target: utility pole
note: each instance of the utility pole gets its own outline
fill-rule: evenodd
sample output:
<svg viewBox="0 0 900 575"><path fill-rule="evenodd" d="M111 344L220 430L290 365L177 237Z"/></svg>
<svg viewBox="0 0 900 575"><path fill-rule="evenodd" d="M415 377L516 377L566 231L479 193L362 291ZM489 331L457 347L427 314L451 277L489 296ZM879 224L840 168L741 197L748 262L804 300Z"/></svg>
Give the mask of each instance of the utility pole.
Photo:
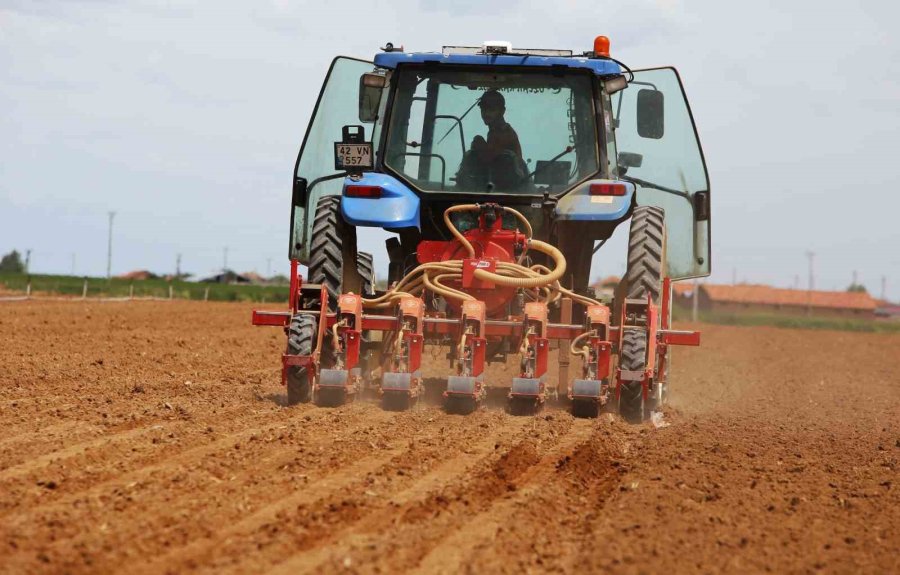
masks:
<svg viewBox="0 0 900 575"><path fill-rule="evenodd" d="M812 292L814 288L814 261L815 253L811 251L807 251L806 254L809 261L808 295L807 315L811 315L812 311Z"/></svg>
<svg viewBox="0 0 900 575"><path fill-rule="evenodd" d="M108 246L107 269L107 279L111 281L111 268L112 246L112 234L114 217L116 213L114 210L109 212Z"/></svg>
<svg viewBox="0 0 900 575"><path fill-rule="evenodd" d="M181 262L182 254L178 253L176 257L176 262L175 279L179 279L181 275Z"/></svg>
<svg viewBox="0 0 900 575"><path fill-rule="evenodd" d="M855 287L857 285L858 281L858 274L857 270L853 270L852 275L852 283L851 285Z"/></svg>
<svg viewBox="0 0 900 575"><path fill-rule="evenodd" d="M806 255L808 259L809 272L808 283L808 289L810 292L814 290L814 261L815 253L811 251L807 251Z"/></svg>

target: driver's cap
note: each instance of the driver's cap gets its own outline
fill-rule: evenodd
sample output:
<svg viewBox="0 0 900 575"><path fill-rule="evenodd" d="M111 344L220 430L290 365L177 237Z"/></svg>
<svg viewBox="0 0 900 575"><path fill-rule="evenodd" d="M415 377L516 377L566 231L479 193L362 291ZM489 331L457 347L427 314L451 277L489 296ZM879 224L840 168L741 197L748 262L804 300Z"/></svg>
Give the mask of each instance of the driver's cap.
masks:
<svg viewBox="0 0 900 575"><path fill-rule="evenodd" d="M505 99L503 95L495 89L492 89L485 92L479 101L479 107L486 107L495 109L498 108L505 108Z"/></svg>

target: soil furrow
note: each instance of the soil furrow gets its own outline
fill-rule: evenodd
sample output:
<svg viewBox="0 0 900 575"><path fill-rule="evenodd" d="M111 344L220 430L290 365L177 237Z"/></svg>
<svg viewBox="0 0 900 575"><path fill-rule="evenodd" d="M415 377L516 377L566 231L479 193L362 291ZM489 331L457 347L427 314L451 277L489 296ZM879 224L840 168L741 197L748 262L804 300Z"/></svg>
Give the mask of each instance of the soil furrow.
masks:
<svg viewBox="0 0 900 575"><path fill-rule="evenodd" d="M548 488L554 474L572 458L574 454L584 447L596 430L596 422L589 420L577 420L571 431L547 452L543 454L526 470L511 481L507 494L491 501L488 506L475 513L460 517L462 521L454 524L415 566L415 572L423 573L446 572L459 572L465 561L477 548L472 546L491 542L500 528L508 524L518 512L518 508L532 503L532 499L539 490Z"/></svg>
<svg viewBox="0 0 900 575"><path fill-rule="evenodd" d="M498 433L469 444L457 454L443 461L403 490L384 495L386 503L381 509L369 514L318 542L315 548L293 556L273 569L271 574L297 574L326 572L330 568L324 564L327 560L339 564L347 554L347 548L366 546L373 535L382 532L396 514L398 509L420 500L448 483L458 481L478 465L484 465L485 459L498 457L502 451L499 447L508 443L532 422L528 418L520 417L511 419Z"/></svg>
<svg viewBox="0 0 900 575"><path fill-rule="evenodd" d="M177 525L189 516L192 529L209 532L239 520L282 495L321 481L319 470L325 461L337 472L354 461L354 456L371 450L370 443L389 431L395 418L392 414L366 409L363 417L349 417L338 426L331 425L325 434L307 430L279 430L277 425L254 429L244 441L230 440L231 448L217 454L207 454L197 459L184 459L159 470L150 477L125 484L121 482L94 497L79 499L81 520L98 526L104 535L103 546L115 550L126 550L130 546L155 554L187 544L191 541ZM117 551L105 553L90 542L96 538L73 524L70 529L57 530L57 541L41 550L49 557L61 556L68 547L78 547L93 567L100 570L112 569L118 561L125 560L129 554ZM53 524L68 517L68 507L57 505L36 514L32 520L39 524ZM342 442L350 443L337 458L327 456L327 449ZM322 410L323 419L332 420L334 415ZM198 501L195 494L202 489L205 499ZM309 465L299 462L301 458L309 460ZM106 522L97 524L106 515Z"/></svg>
<svg viewBox="0 0 900 575"><path fill-rule="evenodd" d="M327 536L330 529L340 525L332 522L333 516L361 511L376 503L375 492L404 481L411 476L413 466L437 460L436 446L459 440L463 430L448 430L447 426L453 418L433 409L397 414L396 430L405 432L386 434L381 443L363 446L354 463L328 474L313 484L304 486L242 518L225 529L211 534L208 539L195 542L165 558L165 567L150 566L150 571L180 572L186 569L211 568L216 571L238 569L241 562L223 562L217 553L223 546L233 550L233 555L254 565L249 571L258 571L260 566L256 551L259 547L274 548L306 548ZM447 430L431 440L433 430Z"/></svg>

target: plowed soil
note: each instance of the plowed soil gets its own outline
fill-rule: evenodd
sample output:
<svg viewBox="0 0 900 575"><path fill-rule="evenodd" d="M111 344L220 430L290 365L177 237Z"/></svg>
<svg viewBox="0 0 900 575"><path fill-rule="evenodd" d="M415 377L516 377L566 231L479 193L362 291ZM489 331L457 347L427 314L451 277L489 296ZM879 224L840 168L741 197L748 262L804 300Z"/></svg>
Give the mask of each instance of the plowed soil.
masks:
<svg viewBox="0 0 900 575"><path fill-rule="evenodd" d="M676 349L672 370L672 405L665 413L666 427L629 426L609 414L595 420L577 420L556 407L533 417L514 417L492 407L468 416L448 415L430 403L404 413L387 412L366 400L339 408L285 407L278 366L284 336L277 328L253 328L246 305L178 302L22 302L0 304L0 571L71 573L215 573L578 572L647 573L671 572L900 573L900 370L897 365L900 336L704 326L703 348Z"/></svg>

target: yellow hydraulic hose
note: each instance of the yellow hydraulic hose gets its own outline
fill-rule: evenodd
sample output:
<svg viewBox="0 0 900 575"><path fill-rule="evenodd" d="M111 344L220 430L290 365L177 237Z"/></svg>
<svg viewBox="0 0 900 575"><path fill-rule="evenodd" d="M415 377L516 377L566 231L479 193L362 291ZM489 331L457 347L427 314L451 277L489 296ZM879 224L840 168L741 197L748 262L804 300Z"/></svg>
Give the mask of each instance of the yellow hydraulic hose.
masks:
<svg viewBox="0 0 900 575"><path fill-rule="evenodd" d="M477 279L492 282L498 285L520 288L527 288L538 287L549 284L561 278L567 269L565 259L561 251L551 245L539 240L531 239L528 243L528 248L544 253L552 258L556 266L550 274L541 274L518 265L524 272L524 277L505 277L496 273L485 270L475 270L474 275ZM509 266L518 264L501 263L497 266L509 269L514 269Z"/></svg>
<svg viewBox="0 0 900 575"><path fill-rule="evenodd" d="M475 257L475 252L473 246L451 222L450 215L455 212L466 211L472 211L480 209L476 204L460 204L446 209L443 216L445 224L457 240L461 243L468 253L468 257L472 258Z"/></svg>
<svg viewBox="0 0 900 575"><path fill-rule="evenodd" d="M570 343L570 353L573 355L579 355L583 356L585 361L590 361L590 354L588 346L581 347L577 347L578 343L582 340L597 333L593 330L590 331L580 334Z"/></svg>
<svg viewBox="0 0 900 575"><path fill-rule="evenodd" d="M566 261L561 251L546 242L534 239L532 226L520 211L504 206L503 211L511 214L522 224L527 238L525 251L519 259L520 263L529 249L546 254L553 262L552 268L539 264L527 267L515 262L499 262L495 272L480 269L474 270L474 277L497 285L537 291L532 296L539 299L542 292L545 303L553 303L564 295L579 303L586 305L597 305L598 301L575 293L560 286L560 280L566 272ZM377 298L363 299L363 305L368 308L384 308L393 306L399 298L409 296L420 296L426 289L445 298L462 301L476 299L471 295L449 286L445 282L449 280L461 283L463 260L448 260L422 264L413 269L385 293ZM475 258L475 250L471 243L452 223L450 216L454 212L477 211L481 209L477 204L462 204L447 208L443 215L444 222L451 233L461 244L470 258Z"/></svg>

